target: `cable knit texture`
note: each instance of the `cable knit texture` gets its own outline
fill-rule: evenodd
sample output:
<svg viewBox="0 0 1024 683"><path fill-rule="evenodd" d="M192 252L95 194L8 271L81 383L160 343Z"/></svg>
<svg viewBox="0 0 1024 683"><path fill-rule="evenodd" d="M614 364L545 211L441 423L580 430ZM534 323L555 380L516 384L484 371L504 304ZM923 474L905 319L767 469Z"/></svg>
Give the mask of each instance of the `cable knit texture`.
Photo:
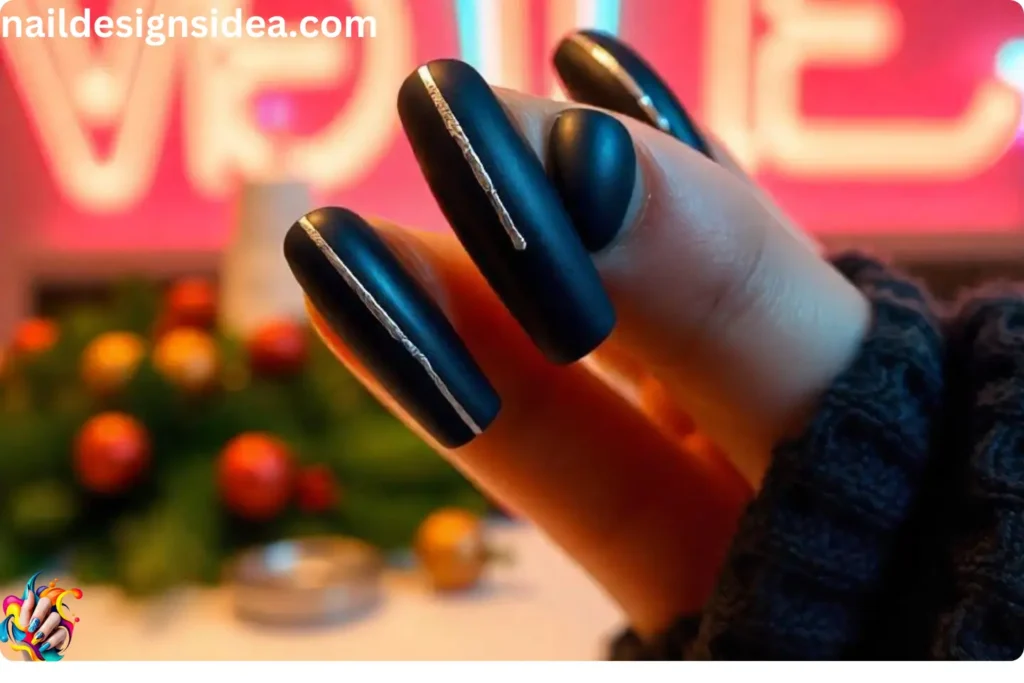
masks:
<svg viewBox="0 0 1024 683"><path fill-rule="evenodd" d="M695 629L693 619L685 619L655 642L643 644L629 632L614 643L613 657L639 659L820 659L856 657L863 646L863 629L877 609L901 541L917 504L933 437L932 429L943 403L943 337L927 296L919 286L870 259L854 255L838 258L834 265L872 301L874 323L856 359L824 396L815 420L801 437L778 446L761 491L743 517L718 584Z"/></svg>
<svg viewBox="0 0 1024 683"><path fill-rule="evenodd" d="M957 352L965 409L961 419L967 442L955 498L956 516L950 528L947 560L952 570L949 598L940 610L931 656L943 659L1013 660L1024 652L1024 289L999 284L977 292L965 303L949 333L950 344Z"/></svg>

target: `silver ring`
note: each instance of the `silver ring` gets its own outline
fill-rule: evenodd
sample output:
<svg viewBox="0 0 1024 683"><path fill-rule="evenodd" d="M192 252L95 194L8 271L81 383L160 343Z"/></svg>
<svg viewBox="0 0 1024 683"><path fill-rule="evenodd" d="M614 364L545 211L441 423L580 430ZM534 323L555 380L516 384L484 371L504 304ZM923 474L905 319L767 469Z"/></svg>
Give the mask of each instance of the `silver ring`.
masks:
<svg viewBox="0 0 1024 683"><path fill-rule="evenodd" d="M280 542L245 552L235 560L231 573L234 605L237 615L246 620L271 624L302 624L347 621L356 619L372 611L383 598L381 579L385 564L382 555L372 547L358 540L338 537L315 537Z"/></svg>

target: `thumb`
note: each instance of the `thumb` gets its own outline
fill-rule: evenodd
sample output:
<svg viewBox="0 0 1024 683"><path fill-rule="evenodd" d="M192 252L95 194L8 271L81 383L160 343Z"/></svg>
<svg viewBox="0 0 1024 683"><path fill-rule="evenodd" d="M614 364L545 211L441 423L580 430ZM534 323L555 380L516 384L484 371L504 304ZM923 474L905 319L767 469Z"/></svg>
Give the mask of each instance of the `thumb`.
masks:
<svg viewBox="0 0 1024 683"><path fill-rule="evenodd" d="M505 304L549 357L561 362L575 360L602 342L614 326L608 346L624 349L664 385L666 392L727 452L743 475L756 486L766 468L771 448L782 436L800 427L826 387L851 360L869 324L869 309L861 294L777 217L744 179L682 142L636 120L505 91L494 94L474 71L458 61L431 62L407 80L398 99L402 121L428 183L459 238ZM542 158L553 181L536 171ZM564 231L576 231L576 241L565 238Z"/></svg>

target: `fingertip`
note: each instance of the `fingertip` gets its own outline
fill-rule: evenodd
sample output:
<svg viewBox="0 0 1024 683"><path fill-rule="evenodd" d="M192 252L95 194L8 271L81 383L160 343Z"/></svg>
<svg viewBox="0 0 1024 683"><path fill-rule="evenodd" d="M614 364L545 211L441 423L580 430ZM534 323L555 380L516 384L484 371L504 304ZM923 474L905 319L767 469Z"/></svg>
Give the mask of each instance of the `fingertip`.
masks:
<svg viewBox="0 0 1024 683"><path fill-rule="evenodd" d="M609 34L584 30L572 34L560 43L554 55L554 66L560 78L573 99L625 114L671 136L711 159L712 155L701 127L697 125L666 83L651 65L631 47Z"/></svg>
<svg viewBox="0 0 1024 683"><path fill-rule="evenodd" d="M336 206L316 210L299 219L286 237L285 253L294 275L319 315L319 331L330 330L334 339L344 341L346 347L401 404L442 443L457 448L483 433L499 413L502 401L439 306L377 232L355 213Z"/></svg>
<svg viewBox="0 0 1024 683"><path fill-rule="evenodd" d="M636 193L638 170L633 140L627 129L615 118L596 109L567 109L554 119L547 145L547 159L548 173L568 212L576 231L590 253L600 252L611 244L627 221Z"/></svg>

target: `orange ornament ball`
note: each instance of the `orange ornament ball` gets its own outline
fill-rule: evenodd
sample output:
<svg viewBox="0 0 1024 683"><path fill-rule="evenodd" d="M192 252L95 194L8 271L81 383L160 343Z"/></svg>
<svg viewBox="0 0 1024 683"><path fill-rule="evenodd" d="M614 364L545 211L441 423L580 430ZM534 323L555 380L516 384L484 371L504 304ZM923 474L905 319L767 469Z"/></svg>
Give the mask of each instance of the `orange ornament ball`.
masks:
<svg viewBox="0 0 1024 683"><path fill-rule="evenodd" d="M221 495L227 508L242 518L252 521L267 521L276 517L287 507L294 489L294 466L291 451L285 443L271 435L259 433L246 433L230 441L221 454L218 466L218 482Z"/></svg>
<svg viewBox="0 0 1024 683"><path fill-rule="evenodd" d="M18 356L28 357L35 356L47 352L55 346L59 337L59 330L55 322L41 318L26 320L16 328L11 346L11 352Z"/></svg>
<svg viewBox="0 0 1024 683"><path fill-rule="evenodd" d="M83 354L81 364L81 375L84 383L94 394L103 396L115 394L126 386L134 376L145 354L145 342L135 334L120 332L111 332L99 336L88 345Z"/></svg>
<svg viewBox="0 0 1024 683"><path fill-rule="evenodd" d="M216 382L219 368L219 353L213 338L205 331L193 328L178 328L169 332L160 339L153 352L153 365L162 376L174 385L191 392L200 392L209 388Z"/></svg>
<svg viewBox="0 0 1024 683"><path fill-rule="evenodd" d="M73 459L75 471L79 481L87 490L104 495L112 495L122 493L138 481L148 468L151 455L149 436L144 426L132 417L121 413L104 413L89 420L81 429L76 440Z"/></svg>
<svg viewBox="0 0 1024 683"><path fill-rule="evenodd" d="M165 308L166 324L171 327L191 327L210 330L215 324L218 312L217 301L217 292L210 281L200 278L185 278L173 284L167 292Z"/></svg>
<svg viewBox="0 0 1024 683"><path fill-rule="evenodd" d="M483 524L479 518L467 511L455 508L443 508L434 512L425 519L417 531L414 547L416 556L435 590L445 592L466 590L477 585L494 555L486 543Z"/></svg>
<svg viewBox="0 0 1024 683"><path fill-rule="evenodd" d="M281 320L264 325L249 339L248 350L250 366L254 373L265 376L284 376L296 374L304 367L309 355L309 335L306 326L290 320Z"/></svg>

